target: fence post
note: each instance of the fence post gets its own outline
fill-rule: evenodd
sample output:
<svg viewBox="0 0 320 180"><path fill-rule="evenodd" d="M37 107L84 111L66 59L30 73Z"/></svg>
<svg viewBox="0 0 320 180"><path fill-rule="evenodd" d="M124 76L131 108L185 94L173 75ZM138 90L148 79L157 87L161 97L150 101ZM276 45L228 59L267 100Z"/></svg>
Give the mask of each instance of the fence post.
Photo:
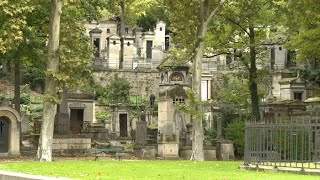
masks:
<svg viewBox="0 0 320 180"><path fill-rule="evenodd" d="M244 159L244 166L249 166L249 130L248 123L247 121L249 120L245 120L245 144Z"/></svg>

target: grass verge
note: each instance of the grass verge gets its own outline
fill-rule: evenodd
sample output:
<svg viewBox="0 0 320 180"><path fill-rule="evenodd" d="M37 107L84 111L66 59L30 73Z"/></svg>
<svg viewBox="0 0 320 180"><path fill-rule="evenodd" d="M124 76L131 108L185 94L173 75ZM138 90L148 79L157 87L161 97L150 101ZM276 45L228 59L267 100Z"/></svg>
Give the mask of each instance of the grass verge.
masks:
<svg viewBox="0 0 320 180"><path fill-rule="evenodd" d="M273 173L239 170L238 167L243 162L233 162L211 161L200 162L182 161L103 161L86 161L57 161L48 163L40 162L30 162L8 163L4 163L0 164L0 169L17 172L54 177L65 177L75 179L120 179L124 180L137 179L144 179L148 180L153 179L182 179L186 180L191 179L198 179L200 180L213 179L234 180L232 179L257 180L270 180L277 179L281 180L288 179L294 180L296 179L300 180L307 179L320 179L319 177L315 176L294 174L282 173Z"/></svg>

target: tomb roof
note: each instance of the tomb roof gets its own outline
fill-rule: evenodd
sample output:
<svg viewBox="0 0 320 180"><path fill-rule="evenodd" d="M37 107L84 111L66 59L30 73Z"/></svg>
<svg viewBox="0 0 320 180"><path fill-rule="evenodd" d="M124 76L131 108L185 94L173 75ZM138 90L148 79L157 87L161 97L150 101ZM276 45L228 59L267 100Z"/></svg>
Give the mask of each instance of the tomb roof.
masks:
<svg viewBox="0 0 320 180"><path fill-rule="evenodd" d="M91 30L89 33L91 34L95 33L96 34L101 34L102 32L102 30L96 27L96 28Z"/></svg>
<svg viewBox="0 0 320 180"><path fill-rule="evenodd" d="M74 90L68 91L68 98L73 99L95 99L95 94L84 90L76 89L78 90Z"/></svg>

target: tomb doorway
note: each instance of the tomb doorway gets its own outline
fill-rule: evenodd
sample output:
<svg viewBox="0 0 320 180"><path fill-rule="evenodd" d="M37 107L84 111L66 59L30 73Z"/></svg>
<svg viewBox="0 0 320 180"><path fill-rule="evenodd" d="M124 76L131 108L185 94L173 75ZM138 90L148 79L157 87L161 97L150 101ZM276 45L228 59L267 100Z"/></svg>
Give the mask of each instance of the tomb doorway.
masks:
<svg viewBox="0 0 320 180"><path fill-rule="evenodd" d="M70 127L71 133L75 134L79 134L81 133L81 129L83 129L83 123L84 113L84 109L70 109Z"/></svg>
<svg viewBox="0 0 320 180"><path fill-rule="evenodd" d="M9 141L9 132L10 120L9 122L8 118L4 117L0 117L0 153L8 153Z"/></svg>
<svg viewBox="0 0 320 180"><path fill-rule="evenodd" d="M120 130L120 137L126 137L128 136L127 123L127 114L119 114L119 118Z"/></svg>

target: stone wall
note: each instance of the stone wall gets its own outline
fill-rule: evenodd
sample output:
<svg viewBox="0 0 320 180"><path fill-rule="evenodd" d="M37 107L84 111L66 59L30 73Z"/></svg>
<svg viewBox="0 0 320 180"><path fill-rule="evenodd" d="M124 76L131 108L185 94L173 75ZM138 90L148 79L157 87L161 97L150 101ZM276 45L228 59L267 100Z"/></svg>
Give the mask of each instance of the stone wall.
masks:
<svg viewBox="0 0 320 180"><path fill-rule="evenodd" d="M67 138L57 137L53 139L52 146L53 153L54 155L65 156L84 156L90 154L91 144L91 139L89 138L80 138L82 137L76 138Z"/></svg>
<svg viewBox="0 0 320 180"><path fill-rule="evenodd" d="M158 70L142 69L144 70L129 70L125 69L127 70L107 70L103 71L95 72L93 76L95 81L103 86L105 86L116 76L127 79L131 84L132 88L130 92L130 95L148 96L152 93L154 93L157 97L157 93L159 89L159 74Z"/></svg>

